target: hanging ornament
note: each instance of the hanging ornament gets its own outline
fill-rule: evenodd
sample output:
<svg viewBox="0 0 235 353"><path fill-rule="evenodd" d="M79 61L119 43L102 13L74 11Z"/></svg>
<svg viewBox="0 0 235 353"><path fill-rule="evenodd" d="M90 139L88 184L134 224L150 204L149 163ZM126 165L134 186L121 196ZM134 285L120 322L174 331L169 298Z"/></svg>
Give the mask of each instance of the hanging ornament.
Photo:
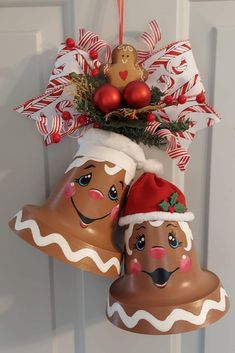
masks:
<svg viewBox="0 0 235 353"><path fill-rule="evenodd" d="M108 82L117 87L121 93L124 89L130 82L138 80L142 81L146 81L148 77L148 73L141 65L137 64L137 54L136 49L132 46L128 44L118 45L113 51L112 54L112 64L107 63L100 66L100 72L104 74Z"/></svg>
<svg viewBox="0 0 235 353"><path fill-rule="evenodd" d="M112 85L110 84L104 84L97 88L94 93L93 98L93 102L94 106L98 108L101 112L108 113L115 110L119 108L121 104L121 95L118 89Z"/></svg>
<svg viewBox="0 0 235 353"><path fill-rule="evenodd" d="M139 81L133 81L128 84L125 89L123 93L123 97L125 102L129 107L134 108L141 108L146 106L150 103L151 97L151 93L150 89L146 83Z"/></svg>
<svg viewBox="0 0 235 353"><path fill-rule="evenodd" d="M125 274L113 283L110 289L107 310L107 317L115 325L125 330L146 334L172 334L186 332L208 326L225 315L229 308L229 299L217 276L213 273L201 268L194 244L192 233L189 227L188 222L193 220L194 216L191 212L187 211L185 196L176 186L164 179L160 178L155 173L145 173L134 183L129 192L123 215L120 219L119 224L126 227L125 234Z"/></svg>

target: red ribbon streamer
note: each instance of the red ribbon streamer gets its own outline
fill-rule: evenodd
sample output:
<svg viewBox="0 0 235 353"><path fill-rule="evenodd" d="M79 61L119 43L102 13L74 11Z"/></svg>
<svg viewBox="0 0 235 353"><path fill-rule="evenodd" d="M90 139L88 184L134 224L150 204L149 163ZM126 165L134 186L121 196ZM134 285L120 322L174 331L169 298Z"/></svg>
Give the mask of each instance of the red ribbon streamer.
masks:
<svg viewBox="0 0 235 353"><path fill-rule="evenodd" d="M119 21L119 45L122 45L123 43L123 27L124 11L124 0L117 0L118 11Z"/></svg>

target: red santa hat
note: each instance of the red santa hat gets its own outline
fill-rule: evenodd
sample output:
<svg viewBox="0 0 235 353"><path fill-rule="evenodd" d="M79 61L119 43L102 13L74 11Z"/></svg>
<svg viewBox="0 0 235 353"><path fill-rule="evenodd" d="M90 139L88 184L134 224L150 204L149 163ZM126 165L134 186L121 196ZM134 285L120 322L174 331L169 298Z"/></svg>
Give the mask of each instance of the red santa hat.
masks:
<svg viewBox="0 0 235 353"><path fill-rule="evenodd" d="M185 196L175 185L166 180L159 177L153 173L145 173L131 186L128 196L123 215L119 221L119 225L121 226L133 223L141 223L145 221L153 221L157 220L170 221L190 221L194 219L193 213L187 211Z"/></svg>

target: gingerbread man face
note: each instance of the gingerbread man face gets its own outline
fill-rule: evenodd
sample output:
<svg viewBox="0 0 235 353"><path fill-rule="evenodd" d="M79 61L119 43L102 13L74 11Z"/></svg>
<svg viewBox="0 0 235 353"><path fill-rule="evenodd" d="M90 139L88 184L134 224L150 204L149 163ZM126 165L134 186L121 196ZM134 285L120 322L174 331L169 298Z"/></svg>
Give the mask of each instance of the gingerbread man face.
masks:
<svg viewBox="0 0 235 353"><path fill-rule="evenodd" d="M137 58L137 53L134 47L130 45L120 45L114 49L112 53L112 63L115 64L121 64L125 65L129 63L136 64Z"/></svg>
<svg viewBox="0 0 235 353"><path fill-rule="evenodd" d="M122 92L128 83L138 80L139 81L145 81L148 76L148 72L141 67L141 66L137 64L137 54L136 49L132 46L128 44L118 45L113 51L112 54L112 64L105 64L101 65L100 70L105 76L108 82L116 87Z"/></svg>
<svg viewBox="0 0 235 353"><path fill-rule="evenodd" d="M126 258L126 273L135 275L145 288L152 290L177 291L182 284L194 281L193 273L200 268L192 246L193 242L192 238L192 234L187 222L162 221L144 222L140 224L130 225L125 234Z"/></svg>

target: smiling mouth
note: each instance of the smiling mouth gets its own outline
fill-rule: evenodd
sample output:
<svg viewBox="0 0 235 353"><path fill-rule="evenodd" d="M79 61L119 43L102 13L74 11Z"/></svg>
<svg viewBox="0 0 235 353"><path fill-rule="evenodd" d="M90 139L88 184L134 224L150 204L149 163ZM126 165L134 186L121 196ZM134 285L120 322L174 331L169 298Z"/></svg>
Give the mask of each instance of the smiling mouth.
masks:
<svg viewBox="0 0 235 353"><path fill-rule="evenodd" d="M125 64L127 63L128 59L123 59L122 57L122 63Z"/></svg>
<svg viewBox="0 0 235 353"><path fill-rule="evenodd" d="M105 218L111 214L111 212L101 217L97 218L91 218L87 217L80 212L76 206L72 197L71 196L71 201L73 206L77 213L80 219L80 224L82 228L86 228L87 227L92 223L95 221L100 220Z"/></svg>
<svg viewBox="0 0 235 353"><path fill-rule="evenodd" d="M179 269L179 267L176 268L176 269L172 271L168 271L163 268L157 268L155 271L151 272L145 271L141 271L147 274L151 277L154 284L155 285L160 288L162 288L166 286L168 282L171 275Z"/></svg>

